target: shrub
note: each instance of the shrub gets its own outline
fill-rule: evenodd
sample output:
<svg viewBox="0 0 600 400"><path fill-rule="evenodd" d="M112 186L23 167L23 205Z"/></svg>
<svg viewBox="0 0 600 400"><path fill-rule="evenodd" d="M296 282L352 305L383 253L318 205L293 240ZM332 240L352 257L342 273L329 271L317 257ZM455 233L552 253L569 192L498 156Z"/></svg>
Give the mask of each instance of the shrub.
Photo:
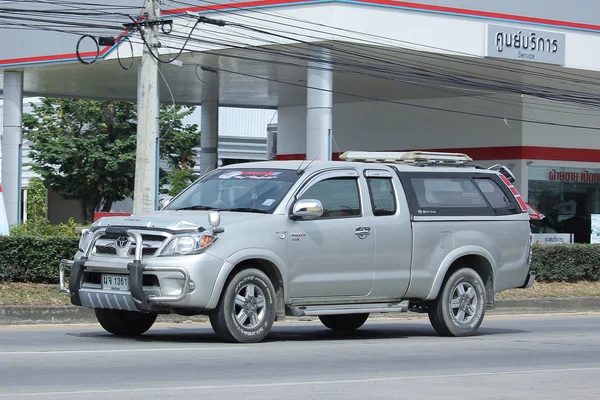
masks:
<svg viewBox="0 0 600 400"><path fill-rule="evenodd" d="M1 236L0 241L0 280L4 281L23 282L58 283L58 271L59 261L64 258L71 259L77 251L79 239L74 237L57 236L51 237L19 236Z"/></svg>
<svg viewBox="0 0 600 400"><path fill-rule="evenodd" d="M558 245L538 245L534 246L532 267L537 273L537 281L544 282L563 281L567 282L584 281L596 281L600 280L600 245L594 244L562 244Z"/></svg>
<svg viewBox="0 0 600 400"><path fill-rule="evenodd" d="M74 235L70 234L59 236L36 236L32 234L14 235L9 236L0 236L0 281L58 283L58 271L59 261L64 258L71 259L77 251L79 234ZM551 282L600 281L600 245L582 244L566 244L564 245L534 245L532 268L537 272L537 282ZM60 232L60 228L52 228Z"/></svg>
<svg viewBox="0 0 600 400"><path fill-rule="evenodd" d="M46 218L40 218L33 220L29 220L20 225L11 226L10 231L10 236L17 236L21 237L25 236L30 237L64 237L79 238L80 234L80 228L85 226L81 224L76 224L72 217L67 223L55 224L51 224Z"/></svg>

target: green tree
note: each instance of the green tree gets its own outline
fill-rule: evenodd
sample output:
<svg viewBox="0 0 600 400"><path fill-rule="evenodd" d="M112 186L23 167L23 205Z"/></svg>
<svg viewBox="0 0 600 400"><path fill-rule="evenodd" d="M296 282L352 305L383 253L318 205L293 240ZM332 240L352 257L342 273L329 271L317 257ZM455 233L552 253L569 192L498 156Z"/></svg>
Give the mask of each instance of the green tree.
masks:
<svg viewBox="0 0 600 400"><path fill-rule="evenodd" d="M161 189L161 193L167 193L171 195L177 194L184 189L193 181L198 177L193 172L196 153L194 148L200 144L200 132L196 124L184 126L183 121L184 118L194 112L194 110L180 106L172 106L161 111L160 130L164 132L160 138L160 157L168 161L171 172L160 170L160 179L161 187L170 183L171 186L169 190Z"/></svg>
<svg viewBox="0 0 600 400"><path fill-rule="evenodd" d="M174 196L178 194L186 188L192 181L196 179L196 177L192 170L188 168L184 169L175 169L168 175L171 186L168 192L169 195Z"/></svg>
<svg viewBox="0 0 600 400"><path fill-rule="evenodd" d="M35 177L30 179L27 192L27 217L30 222L35 225L40 221L46 219L47 209L47 192L43 181L39 178Z"/></svg>
<svg viewBox="0 0 600 400"><path fill-rule="evenodd" d="M136 137L137 121L136 104L131 102L44 98L39 105L32 104L32 113L24 115L24 134L31 141L30 152L32 169L40 175L46 187L66 198L80 201L85 221L92 221L94 211L109 211L114 202L133 196L136 153ZM168 160L172 169L181 168L181 162L176 162L175 154L184 154L183 161L195 156L194 147L199 145L199 133L196 125L183 126L182 119L194 110L178 106L163 106L161 107L160 156ZM187 140L180 139L180 135L189 136Z"/></svg>

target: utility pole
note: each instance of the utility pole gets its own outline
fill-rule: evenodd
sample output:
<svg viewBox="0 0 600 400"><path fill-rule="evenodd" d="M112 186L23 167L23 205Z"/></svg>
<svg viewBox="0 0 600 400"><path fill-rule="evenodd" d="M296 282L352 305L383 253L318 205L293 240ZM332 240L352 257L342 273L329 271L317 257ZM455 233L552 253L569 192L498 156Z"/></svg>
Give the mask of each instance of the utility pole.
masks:
<svg viewBox="0 0 600 400"><path fill-rule="evenodd" d="M143 34L148 45L143 47L141 64L139 68L137 113L138 117L137 130L137 141L133 209L134 214L156 210L157 204L157 191L158 179L157 175L159 124L160 113L158 91L158 63L151 51L158 57L158 24L153 23L160 17L160 11L159 0L147 0L145 10L147 24Z"/></svg>

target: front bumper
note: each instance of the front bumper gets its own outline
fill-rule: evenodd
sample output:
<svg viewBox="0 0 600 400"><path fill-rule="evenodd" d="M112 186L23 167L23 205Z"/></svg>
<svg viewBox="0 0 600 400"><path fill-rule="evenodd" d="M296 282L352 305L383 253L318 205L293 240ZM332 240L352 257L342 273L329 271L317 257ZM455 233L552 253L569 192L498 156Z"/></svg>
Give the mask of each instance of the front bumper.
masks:
<svg viewBox="0 0 600 400"><path fill-rule="evenodd" d="M69 295L72 304L89 308L105 308L144 312L159 311L170 312L169 308L205 308L208 302L217 276L223 264L223 260L205 253L193 256L169 257L152 257L142 260L142 251L143 243L141 234L134 229L107 227L96 231L88 248L79 259L71 260L61 259L59 266L59 286L61 291ZM131 236L136 244L134 259L98 257L89 257L95 242L101 235L118 230L120 234ZM101 284L90 282L87 278L91 276L100 276L104 274L127 275L129 279L129 290L111 290L103 289ZM148 285L147 280L149 274L156 279L157 285ZM70 269L67 283L67 273Z"/></svg>
<svg viewBox="0 0 600 400"><path fill-rule="evenodd" d="M82 279L85 266L85 260L67 260L63 259L60 263L59 272L59 283L61 291L70 295L72 304L91 308L110 308L134 311L153 311L152 303L174 303L179 302L185 298L190 290L190 274L185 268L177 267L158 267L146 266L138 260L127 264L130 288L129 292L125 292L110 290L100 290L88 288L82 288ZM153 294L147 295L142 286L144 272L155 272L180 273L183 277L181 292L177 295L158 296ZM66 269L70 269L69 286L65 285L65 275Z"/></svg>

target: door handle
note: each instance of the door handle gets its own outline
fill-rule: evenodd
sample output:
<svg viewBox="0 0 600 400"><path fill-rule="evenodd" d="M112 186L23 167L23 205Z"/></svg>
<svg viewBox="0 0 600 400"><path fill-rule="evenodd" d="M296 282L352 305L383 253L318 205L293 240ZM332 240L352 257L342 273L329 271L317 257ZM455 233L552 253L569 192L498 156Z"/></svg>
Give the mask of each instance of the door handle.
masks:
<svg viewBox="0 0 600 400"><path fill-rule="evenodd" d="M364 239L366 236L370 234L371 227L357 227L354 232L360 239Z"/></svg>

